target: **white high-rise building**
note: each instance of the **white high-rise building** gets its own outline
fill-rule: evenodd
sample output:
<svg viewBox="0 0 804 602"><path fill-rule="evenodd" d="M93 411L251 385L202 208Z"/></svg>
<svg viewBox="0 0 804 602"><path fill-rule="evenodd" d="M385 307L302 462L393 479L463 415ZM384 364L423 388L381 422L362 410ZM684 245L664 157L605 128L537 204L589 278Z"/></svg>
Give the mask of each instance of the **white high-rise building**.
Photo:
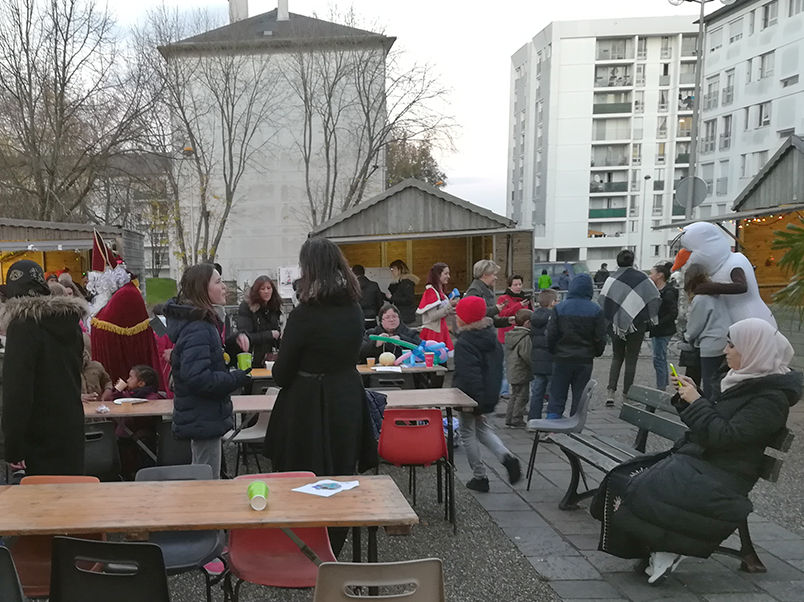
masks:
<svg viewBox="0 0 804 602"><path fill-rule="evenodd" d="M683 216L684 208L673 203L674 184L688 173L697 27L690 16L654 18L636 18L552 23L513 55L511 76L507 214L523 226L535 229L535 257L537 261L584 261L593 272L605 261L611 269L617 253L626 246L632 248L642 269L669 258L668 242L675 234L669 230L651 231L651 227Z"/></svg>
<svg viewBox="0 0 804 602"><path fill-rule="evenodd" d="M700 121L700 144L698 150L698 175L709 184L709 197L696 213L698 218L707 218L727 213L735 199L790 134L804 135L804 66L804 0L742 0L707 15L704 50L703 91Z"/></svg>

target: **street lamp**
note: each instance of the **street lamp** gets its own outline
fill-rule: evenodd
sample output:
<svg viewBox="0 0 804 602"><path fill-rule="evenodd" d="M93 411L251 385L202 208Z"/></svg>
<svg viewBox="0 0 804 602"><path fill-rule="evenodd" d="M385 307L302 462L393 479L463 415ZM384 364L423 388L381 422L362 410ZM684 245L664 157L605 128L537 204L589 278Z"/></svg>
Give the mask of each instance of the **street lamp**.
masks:
<svg viewBox="0 0 804 602"><path fill-rule="evenodd" d="M640 221L640 235L639 256L639 260L638 264L640 269L644 270L645 266L641 264L645 256L644 247L644 235L647 228L645 224L645 217L648 212L647 205L647 194L651 177L650 175L644 175L644 182L643 196L642 209L642 215Z"/></svg>
<svg viewBox="0 0 804 602"><path fill-rule="evenodd" d="M690 155L688 173L688 177L692 179L695 175L697 156L698 119L700 112L700 107L702 88L702 77L704 42L704 34L705 4L714 0L668 0L673 6L679 6L687 2L696 2L700 4L699 29L696 44L695 83L693 98L693 112L691 132ZM693 191L694 187L690 184L685 205L685 219L691 220L693 211ZM719 0L723 5L732 5L736 0Z"/></svg>

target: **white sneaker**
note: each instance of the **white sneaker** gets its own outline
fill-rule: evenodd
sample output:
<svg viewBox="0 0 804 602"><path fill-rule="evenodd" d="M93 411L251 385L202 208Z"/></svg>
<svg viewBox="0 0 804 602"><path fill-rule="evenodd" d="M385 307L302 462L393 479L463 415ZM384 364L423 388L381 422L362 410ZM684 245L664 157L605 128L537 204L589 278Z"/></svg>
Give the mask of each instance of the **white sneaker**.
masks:
<svg viewBox="0 0 804 602"><path fill-rule="evenodd" d="M653 584L668 573L674 571L684 556L666 552L657 552L651 554L649 567L645 571L649 576L648 584Z"/></svg>
<svg viewBox="0 0 804 602"><path fill-rule="evenodd" d="M607 391L605 403L606 407L613 407L614 405L614 400L616 392L615 390L611 389L607 389Z"/></svg>

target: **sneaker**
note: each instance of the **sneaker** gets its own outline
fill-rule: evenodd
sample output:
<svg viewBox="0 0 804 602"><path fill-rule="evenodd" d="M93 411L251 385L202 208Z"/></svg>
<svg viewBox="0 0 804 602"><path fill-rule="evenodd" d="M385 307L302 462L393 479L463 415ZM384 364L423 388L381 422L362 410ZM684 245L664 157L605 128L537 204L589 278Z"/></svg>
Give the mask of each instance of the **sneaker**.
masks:
<svg viewBox="0 0 804 602"><path fill-rule="evenodd" d="M508 473L509 481L512 485L517 483L521 478L521 469L519 460L514 455L508 455L502 462Z"/></svg>
<svg viewBox="0 0 804 602"><path fill-rule="evenodd" d="M480 478L474 477L465 484L468 489L480 492L489 492L490 488L489 485L489 481L487 477Z"/></svg>
<svg viewBox="0 0 804 602"><path fill-rule="evenodd" d="M605 404L606 407L614 407L615 404L614 401L616 391L612 389L607 389Z"/></svg>
<svg viewBox="0 0 804 602"><path fill-rule="evenodd" d="M649 576L648 584L653 584L658 582L675 569L684 557L676 554L664 552L656 552L651 555L650 564L646 572Z"/></svg>
<svg viewBox="0 0 804 602"><path fill-rule="evenodd" d="M506 422L505 425L506 428L515 429L520 428L524 428L527 424L523 421L519 421L511 423Z"/></svg>

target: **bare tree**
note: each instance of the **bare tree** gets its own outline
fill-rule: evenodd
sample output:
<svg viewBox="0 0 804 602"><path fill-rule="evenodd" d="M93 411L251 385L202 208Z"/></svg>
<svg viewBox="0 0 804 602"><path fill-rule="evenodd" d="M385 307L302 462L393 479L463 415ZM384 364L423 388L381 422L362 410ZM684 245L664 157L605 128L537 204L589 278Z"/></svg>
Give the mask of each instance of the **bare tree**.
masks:
<svg viewBox="0 0 804 602"><path fill-rule="evenodd" d="M93 190L98 176L110 157L126 150L133 137L133 124L143 108L140 86L144 74L131 69L115 32L114 23L108 12L93 0L0 0L0 173L1 184L22 203L28 203L30 217L59 220L74 216Z"/></svg>
<svg viewBox="0 0 804 602"><path fill-rule="evenodd" d="M403 53L392 49L393 39L378 33L357 31L351 36L342 35L319 40L300 38L285 76L299 103L297 126L293 132L305 171L305 188L308 204L306 212L310 225L315 226L361 202L369 183L384 164L386 147L395 140L394 132L403 132L408 141L425 140L446 148L452 148L453 119L445 112L449 91L440 84L430 65L408 64ZM357 29L359 19L351 10L343 16L333 12L329 19ZM377 188L382 189L383 183L378 181Z"/></svg>
<svg viewBox="0 0 804 602"><path fill-rule="evenodd" d="M162 6L150 12L146 27L137 33L138 45L153 73L153 112L144 119L150 133L147 137L150 151L172 159L174 167L169 177L167 190L171 201L171 214L179 257L185 267L201 261L212 261L216 256L232 210L238 199L238 188L244 175L250 171L262 172L265 168L262 160L276 130L273 116L284 100L278 86L280 80L271 57L239 53L222 45L209 44L189 48L177 42L221 24L214 14L205 11L183 12Z"/></svg>

